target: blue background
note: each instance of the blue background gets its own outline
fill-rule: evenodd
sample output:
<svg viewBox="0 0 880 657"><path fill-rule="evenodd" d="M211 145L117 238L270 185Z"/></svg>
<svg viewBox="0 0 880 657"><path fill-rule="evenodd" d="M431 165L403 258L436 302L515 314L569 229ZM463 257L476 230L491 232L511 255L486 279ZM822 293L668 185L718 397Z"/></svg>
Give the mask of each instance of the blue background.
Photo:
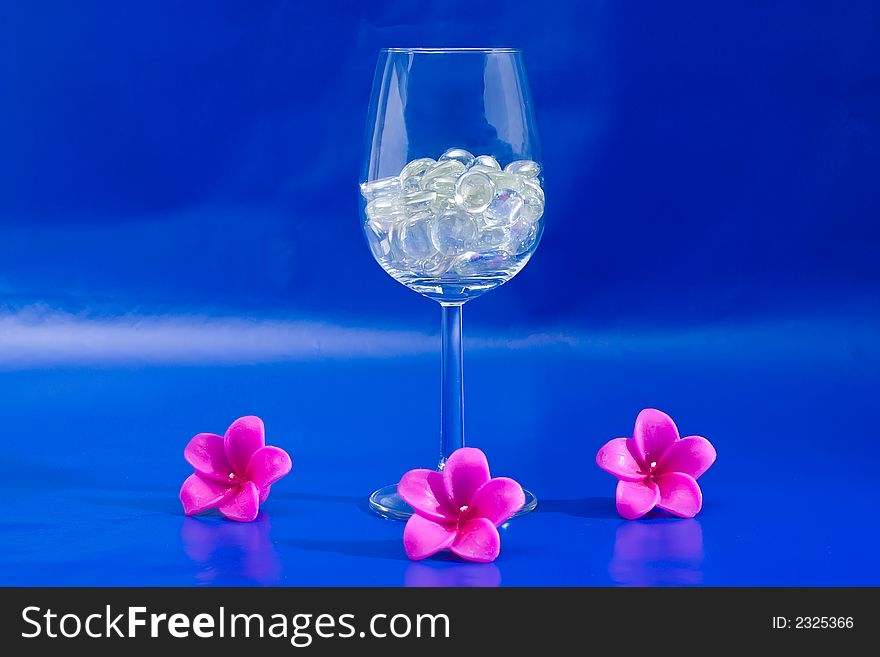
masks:
<svg viewBox="0 0 880 657"><path fill-rule="evenodd" d="M5 493L0 536L0 584L715 585L880 584L876 560L878 483L876 452L880 354L880 185L880 4L873 2L325 2L6 2L0 4L0 392ZM514 476L540 496L540 510L504 528L502 555L494 565L460 564L444 557L410 564L399 541L403 525L370 517L364 500L372 489L437 460L438 366L437 306L392 281L373 261L360 234L357 191L366 107L378 48L385 46L516 46L524 49L544 148L547 206L545 239L517 279L465 308L467 440L487 452L495 473ZM650 405L670 412L684 434L703 434L715 443L720 459L701 480L706 506L694 520L621 521L613 508L614 479L594 466L595 450L608 439L630 433L637 411ZM182 448L197 431L218 431L245 413L264 417L270 442L291 450L295 466L252 525L183 517L175 495L187 473Z"/></svg>

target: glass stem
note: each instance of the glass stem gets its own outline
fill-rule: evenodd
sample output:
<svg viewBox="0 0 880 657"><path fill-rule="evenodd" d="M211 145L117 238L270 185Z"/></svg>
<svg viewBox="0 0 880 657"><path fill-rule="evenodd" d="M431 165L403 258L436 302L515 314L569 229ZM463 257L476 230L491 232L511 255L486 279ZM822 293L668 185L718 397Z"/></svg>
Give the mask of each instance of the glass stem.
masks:
<svg viewBox="0 0 880 657"><path fill-rule="evenodd" d="M462 341L462 305L444 305L442 307L441 331L442 349L441 382L441 454L439 469L443 468L447 459L455 450L464 446L463 423L463 364Z"/></svg>

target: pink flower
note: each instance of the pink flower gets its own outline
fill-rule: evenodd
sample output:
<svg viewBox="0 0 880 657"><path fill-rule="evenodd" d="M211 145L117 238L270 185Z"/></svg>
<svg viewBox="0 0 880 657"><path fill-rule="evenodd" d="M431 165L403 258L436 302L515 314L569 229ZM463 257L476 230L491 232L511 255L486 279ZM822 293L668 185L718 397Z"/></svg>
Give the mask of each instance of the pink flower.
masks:
<svg viewBox="0 0 880 657"><path fill-rule="evenodd" d="M681 517L693 518L702 508L702 492L696 480L712 465L716 458L716 451L708 440L699 436L680 437L674 422L667 414L655 409L644 409L638 414L632 438L617 438L608 442L599 450L596 460L599 467L619 478L616 494L616 504L619 513L626 519L635 519L644 515L656 506Z"/></svg>
<svg viewBox="0 0 880 657"><path fill-rule="evenodd" d="M180 497L186 516L216 507L228 519L248 523L256 518L260 506L268 497L271 485L289 472L292 466L290 457L282 448L265 445L264 422L257 416L245 416L234 421L223 436L207 433L201 433L193 437L185 449L184 457L197 471L185 480L180 491Z"/></svg>
<svg viewBox="0 0 880 657"><path fill-rule="evenodd" d="M442 472L424 469L411 470L405 474L398 485L398 493L416 511L406 524L403 539L405 551L409 559L420 560L448 548L463 559L479 562L492 562L500 553L500 538L497 528L521 509L525 502L523 490L517 482L508 478L491 478L487 458L481 450L473 448L459 448L449 457Z"/></svg>

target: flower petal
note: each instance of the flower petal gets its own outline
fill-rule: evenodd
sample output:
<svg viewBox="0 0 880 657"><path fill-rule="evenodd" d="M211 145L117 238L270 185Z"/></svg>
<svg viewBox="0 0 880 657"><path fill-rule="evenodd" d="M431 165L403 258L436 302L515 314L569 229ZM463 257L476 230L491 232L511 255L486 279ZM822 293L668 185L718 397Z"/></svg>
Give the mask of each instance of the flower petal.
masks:
<svg viewBox="0 0 880 657"><path fill-rule="evenodd" d="M259 495L258 503L261 505L265 502L269 495L270 494L271 486L267 486L261 489Z"/></svg>
<svg viewBox="0 0 880 657"><path fill-rule="evenodd" d="M402 499L408 504L420 515L428 519L440 522L454 522L458 516L457 510L453 510L446 488L445 480L442 473L438 471L425 469L414 469L404 474L398 485L398 492Z"/></svg>
<svg viewBox="0 0 880 657"><path fill-rule="evenodd" d="M215 434L207 433L200 433L193 437L187 445L184 452L185 459L204 477L222 483L228 483L232 469L226 456L223 437Z"/></svg>
<svg viewBox="0 0 880 657"><path fill-rule="evenodd" d="M472 499L475 492L490 479L489 466L485 455L480 449L463 447L454 451L445 464L443 471L446 487L454 508L458 509L462 506L470 505Z"/></svg>
<svg viewBox="0 0 880 657"><path fill-rule="evenodd" d="M245 476L247 468L251 458L256 451L265 445L265 434L263 421L259 417L253 416L246 416L238 419L229 426L224 437L225 452L234 472L240 476Z"/></svg>
<svg viewBox="0 0 880 657"><path fill-rule="evenodd" d="M611 440L602 447L597 454L596 461L600 468L624 481L640 481L645 477L640 471L640 465L635 455L636 447L633 438L617 438Z"/></svg>
<svg viewBox="0 0 880 657"><path fill-rule="evenodd" d="M494 561L500 553L500 536L496 527L488 518L477 517L470 520L459 528L458 532L451 546L453 552L466 560L485 563Z"/></svg>
<svg viewBox="0 0 880 657"><path fill-rule="evenodd" d="M414 513L408 520L404 530L403 538L404 548L408 557L413 560L420 560L432 555L450 546L456 536L455 527L434 522Z"/></svg>
<svg viewBox="0 0 880 657"><path fill-rule="evenodd" d="M650 467L651 463L659 461L665 452L679 437L678 431L671 417L661 411L654 409L644 409L639 414L636 421L633 438L635 442L636 456L641 461L641 465Z"/></svg>
<svg viewBox="0 0 880 657"><path fill-rule="evenodd" d="M681 472L669 472L658 477L656 481L660 493L660 497L657 506L678 516L688 518L694 517L702 508L702 494L698 482L691 476Z"/></svg>
<svg viewBox="0 0 880 657"><path fill-rule="evenodd" d="M618 481L616 493L616 503L618 512L625 518L630 520L639 518L655 507L660 497L658 486L652 481L647 480L642 482L634 482Z"/></svg>
<svg viewBox="0 0 880 657"><path fill-rule="evenodd" d="M714 462L716 458L716 451L709 441L699 436L689 436L677 441L670 446L658 463L655 472L661 473L680 472L690 475L695 479L699 478Z"/></svg>
<svg viewBox="0 0 880 657"><path fill-rule="evenodd" d="M242 522L249 522L255 519L259 511L259 490L253 483L248 481L237 488L235 494L226 499L219 507L220 512L230 520Z"/></svg>
<svg viewBox="0 0 880 657"><path fill-rule="evenodd" d="M522 488L519 483L512 479L504 477L492 479L477 490L473 497L466 516L468 519L480 517L485 518L492 522L495 526L499 526L522 508L525 503L525 496Z"/></svg>
<svg viewBox="0 0 880 657"><path fill-rule="evenodd" d="M205 478L197 473L191 475L184 481L179 493L180 498L186 515L192 515L201 511L217 507L228 493L231 488Z"/></svg>
<svg viewBox="0 0 880 657"><path fill-rule="evenodd" d="M248 481L252 481L259 489L266 488L290 472L292 465L291 458L285 450L274 446L266 446L257 450L252 456L247 468L245 477Z"/></svg>

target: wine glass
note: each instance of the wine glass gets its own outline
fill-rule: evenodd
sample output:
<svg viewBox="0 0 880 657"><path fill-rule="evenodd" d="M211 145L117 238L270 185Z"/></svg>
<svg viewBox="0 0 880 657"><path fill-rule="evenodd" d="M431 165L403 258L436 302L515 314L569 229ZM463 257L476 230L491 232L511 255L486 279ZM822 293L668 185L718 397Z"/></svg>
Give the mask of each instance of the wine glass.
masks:
<svg viewBox="0 0 880 657"><path fill-rule="evenodd" d="M462 305L508 281L524 267L536 249L543 232L544 198L540 148L529 88L521 52L511 48L457 48L453 49L389 48L380 51L367 120L365 156L360 185L362 226L373 256L389 275L414 291L440 303L442 316L441 437L440 470L451 452L463 446ZM386 518L407 518L413 511L398 495L396 484L377 489L370 497L370 508ZM521 514L535 509L538 500L528 490Z"/></svg>

